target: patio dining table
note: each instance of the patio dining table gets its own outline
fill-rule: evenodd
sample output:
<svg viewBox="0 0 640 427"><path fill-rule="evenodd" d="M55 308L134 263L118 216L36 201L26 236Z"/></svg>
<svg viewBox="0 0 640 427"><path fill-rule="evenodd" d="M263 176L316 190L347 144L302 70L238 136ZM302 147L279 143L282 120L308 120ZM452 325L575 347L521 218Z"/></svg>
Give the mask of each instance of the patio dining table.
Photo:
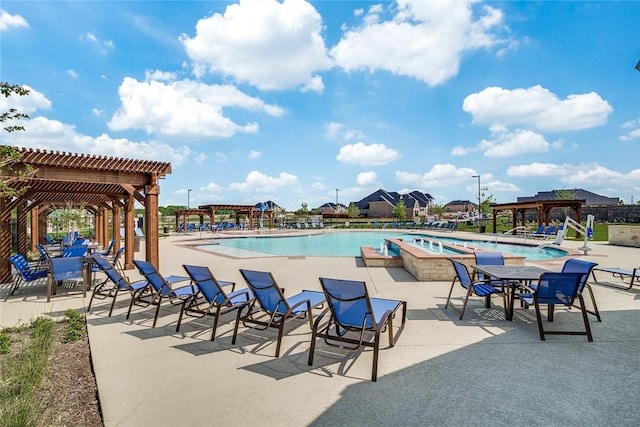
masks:
<svg viewBox="0 0 640 427"><path fill-rule="evenodd" d="M522 285L527 285L534 281L539 279L542 274L551 270L535 266L511 265L473 265L472 267L478 272L488 276L495 280L504 282L503 290L508 293L507 298L507 320L513 320L513 313L515 298L516 282Z"/></svg>

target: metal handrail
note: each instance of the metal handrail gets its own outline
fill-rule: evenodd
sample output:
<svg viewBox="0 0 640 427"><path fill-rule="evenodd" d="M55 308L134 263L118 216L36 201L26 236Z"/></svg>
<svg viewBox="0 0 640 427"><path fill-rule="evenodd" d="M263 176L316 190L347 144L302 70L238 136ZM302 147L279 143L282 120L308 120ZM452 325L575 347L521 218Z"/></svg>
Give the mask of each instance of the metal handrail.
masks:
<svg viewBox="0 0 640 427"><path fill-rule="evenodd" d="M520 230L524 230L523 237L524 241L526 241L529 229L525 226L518 226L514 228L504 232L497 236L493 239L489 240L489 244L490 243L495 241L496 245L498 242L498 238L508 234L512 234L515 231Z"/></svg>

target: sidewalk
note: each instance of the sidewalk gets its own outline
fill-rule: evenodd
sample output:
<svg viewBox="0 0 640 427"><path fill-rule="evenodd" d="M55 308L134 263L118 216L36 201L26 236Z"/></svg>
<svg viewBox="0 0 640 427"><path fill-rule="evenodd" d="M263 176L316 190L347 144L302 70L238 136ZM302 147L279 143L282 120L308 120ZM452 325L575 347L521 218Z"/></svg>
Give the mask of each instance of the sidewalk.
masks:
<svg viewBox="0 0 640 427"><path fill-rule="evenodd" d="M635 398L640 387L640 286L628 291L593 285L603 322L590 318L595 342L589 344L585 337L552 336L540 342L533 310L516 310L514 322L505 321L499 309L486 309L478 298L471 299L463 322L453 312L443 308L451 282L418 282L403 269L365 268L358 258L253 258L236 260L190 249L177 244L194 236L172 236L160 241L161 271L165 274L182 274L181 263L209 266L219 279L236 281L239 287L244 287L238 268L271 271L289 296L303 289L319 289L318 276L365 280L372 296L408 300L408 323L395 348L380 350L378 383L370 382L371 350L356 353L332 349L319 341L314 366L307 365L310 336L308 323L301 321L284 336L281 358L274 358L275 331L262 332L241 328L236 345L230 344L234 313L222 317L215 342L209 342L212 319L186 319L179 333L174 332L179 308L166 304L161 311L157 328L151 329L152 309L134 308L129 322L125 320L129 297L123 296L109 319L107 302L95 301L88 319L88 329L103 414L106 426L222 425L226 426L337 425L573 425L640 425L640 408ZM78 296L55 299L49 304L29 293L20 292L0 305L0 323L4 326L26 321L42 313L60 313L67 308L81 308L89 302ZM605 243L591 242L593 249L587 257L603 266L638 267L640 249L610 246ZM555 325L559 328L581 323L580 313L557 310ZM560 268L562 260L543 263L549 268ZM566 246L580 246L583 242L566 242Z"/></svg>

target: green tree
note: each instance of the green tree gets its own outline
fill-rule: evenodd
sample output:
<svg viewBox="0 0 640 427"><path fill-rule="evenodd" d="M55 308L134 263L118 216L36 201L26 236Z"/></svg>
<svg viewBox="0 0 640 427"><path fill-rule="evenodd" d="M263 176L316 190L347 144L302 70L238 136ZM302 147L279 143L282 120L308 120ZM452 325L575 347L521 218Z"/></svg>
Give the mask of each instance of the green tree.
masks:
<svg viewBox="0 0 640 427"><path fill-rule="evenodd" d="M25 193L29 188L25 185L21 185L18 189L18 184L26 182L31 177L35 174L35 170L29 165L25 165L19 168L17 167L21 160L22 156L20 152L14 147L5 145L0 145L0 197L13 197L20 196ZM23 96L28 95L29 91L18 85L14 85L4 82L0 82L0 93L6 97L13 95ZM15 108L11 108L6 112L2 112L0 116L0 122L4 123L10 120L28 119L28 115L20 112ZM21 131L25 130L23 126L15 125L4 126L4 130L8 132Z"/></svg>
<svg viewBox="0 0 640 427"><path fill-rule="evenodd" d="M405 220L406 216L406 206L403 199L400 199L400 200L394 207L392 211L393 216L399 221L401 221Z"/></svg>
<svg viewBox="0 0 640 427"><path fill-rule="evenodd" d="M308 205L305 201L301 202L301 206L295 213L298 215L308 215L309 213Z"/></svg>
<svg viewBox="0 0 640 427"><path fill-rule="evenodd" d="M347 210L347 214L349 218L358 218L360 214L360 211L357 205L353 202L351 202L348 207Z"/></svg>
<svg viewBox="0 0 640 427"><path fill-rule="evenodd" d="M430 207L429 212L429 213L438 217L442 216L445 212L446 211L444 205L436 204L434 204Z"/></svg>
<svg viewBox="0 0 640 427"><path fill-rule="evenodd" d="M487 194L488 188L489 187L481 187L481 200L479 208L480 212L481 213L487 215L491 212L491 208L490 205L494 202L494 198L492 194Z"/></svg>

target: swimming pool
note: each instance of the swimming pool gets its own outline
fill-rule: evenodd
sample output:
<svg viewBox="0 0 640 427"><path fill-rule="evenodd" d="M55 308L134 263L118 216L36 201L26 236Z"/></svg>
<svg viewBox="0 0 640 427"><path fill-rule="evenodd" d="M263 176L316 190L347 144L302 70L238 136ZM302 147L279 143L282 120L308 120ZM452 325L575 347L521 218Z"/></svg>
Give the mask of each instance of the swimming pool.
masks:
<svg viewBox="0 0 640 427"><path fill-rule="evenodd" d="M355 232L339 232L335 231L321 234L286 236L266 236L219 239L218 244L212 245L198 245L200 249L216 252L220 252L218 248L232 248L240 251L245 256L360 256L360 246L379 248L385 239L392 238L401 239L407 243L428 251L430 246L438 247L437 241L453 245L476 247L524 256L529 260L540 260L564 256L568 253L560 249L547 247L539 248L529 246L500 243L492 243L451 238L446 236L431 236L420 234L397 232L386 233L361 231ZM455 249L449 249L445 247L443 251L444 255L456 253ZM416 243L415 239L425 239Z"/></svg>

